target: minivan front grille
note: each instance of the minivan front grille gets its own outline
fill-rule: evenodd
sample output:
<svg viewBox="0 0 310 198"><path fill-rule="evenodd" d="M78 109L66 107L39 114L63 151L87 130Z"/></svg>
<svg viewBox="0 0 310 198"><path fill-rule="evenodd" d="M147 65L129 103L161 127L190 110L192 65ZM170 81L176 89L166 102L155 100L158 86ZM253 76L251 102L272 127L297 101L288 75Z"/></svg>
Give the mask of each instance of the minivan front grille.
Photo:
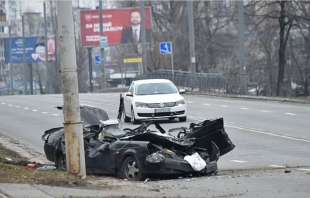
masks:
<svg viewBox="0 0 310 198"><path fill-rule="evenodd" d="M172 107L176 106L176 102L168 102L164 103L150 103L146 105L150 108L161 108L168 107Z"/></svg>
<svg viewBox="0 0 310 198"><path fill-rule="evenodd" d="M181 115L185 113L185 111L179 111L175 112L169 112L153 113L138 113L138 116L141 117L155 117L168 116L172 116Z"/></svg>

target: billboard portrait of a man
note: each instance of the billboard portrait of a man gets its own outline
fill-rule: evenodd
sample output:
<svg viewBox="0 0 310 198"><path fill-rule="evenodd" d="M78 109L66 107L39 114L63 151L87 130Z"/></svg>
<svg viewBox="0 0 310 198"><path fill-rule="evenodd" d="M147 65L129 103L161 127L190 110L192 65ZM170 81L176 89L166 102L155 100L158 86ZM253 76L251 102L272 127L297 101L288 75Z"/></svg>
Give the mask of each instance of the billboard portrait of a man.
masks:
<svg viewBox="0 0 310 198"><path fill-rule="evenodd" d="M141 19L141 15L139 11L132 11L130 15L130 20L131 26L129 27L125 27L122 32L121 43L138 43L142 41L142 34ZM151 38L151 33L150 29L145 28L145 31L146 41L149 42Z"/></svg>

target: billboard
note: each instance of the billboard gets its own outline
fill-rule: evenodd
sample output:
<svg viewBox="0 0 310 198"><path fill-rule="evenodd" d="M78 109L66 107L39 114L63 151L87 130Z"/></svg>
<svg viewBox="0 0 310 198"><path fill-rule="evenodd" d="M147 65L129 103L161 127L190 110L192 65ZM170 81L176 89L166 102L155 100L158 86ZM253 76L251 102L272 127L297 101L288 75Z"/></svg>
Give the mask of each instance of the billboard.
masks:
<svg viewBox="0 0 310 198"><path fill-rule="evenodd" d="M102 18L103 22L103 33L104 34L100 35L100 27L99 23L100 19L99 14L99 10L84 10L80 12L80 24L82 41L82 45L88 47L98 47L100 42L100 36L107 36L108 45L116 45L122 43L133 43L141 41L141 34L140 27L141 17L140 8L122 8L120 9L107 9L103 10ZM145 10L145 18L146 38L147 42L151 37L152 17L151 12L151 8L147 7Z"/></svg>
<svg viewBox="0 0 310 198"><path fill-rule="evenodd" d="M6 38L5 41L5 63L17 64L22 63L36 63L45 62L45 50L44 39L39 37L12 37L10 38ZM48 59L50 60L54 60L55 58L55 41L53 38L49 38L48 41Z"/></svg>

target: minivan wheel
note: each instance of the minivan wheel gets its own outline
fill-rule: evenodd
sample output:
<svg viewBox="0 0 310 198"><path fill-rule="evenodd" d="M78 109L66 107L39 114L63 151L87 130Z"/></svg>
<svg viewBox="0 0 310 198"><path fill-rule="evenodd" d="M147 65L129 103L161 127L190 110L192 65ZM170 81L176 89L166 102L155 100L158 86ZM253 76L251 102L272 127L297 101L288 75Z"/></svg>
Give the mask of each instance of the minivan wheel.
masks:
<svg viewBox="0 0 310 198"><path fill-rule="evenodd" d="M123 111L124 122L130 122L131 121L130 117L127 116L125 112L125 108Z"/></svg>
<svg viewBox="0 0 310 198"><path fill-rule="evenodd" d="M138 121L135 117L133 108L131 108L131 123L136 124L138 123Z"/></svg>

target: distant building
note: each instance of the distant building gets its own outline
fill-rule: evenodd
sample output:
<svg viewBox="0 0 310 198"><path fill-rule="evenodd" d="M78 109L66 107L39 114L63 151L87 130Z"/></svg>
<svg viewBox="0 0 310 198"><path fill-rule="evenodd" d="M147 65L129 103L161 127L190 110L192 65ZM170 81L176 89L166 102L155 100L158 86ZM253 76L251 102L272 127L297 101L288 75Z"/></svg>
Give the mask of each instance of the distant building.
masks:
<svg viewBox="0 0 310 198"><path fill-rule="evenodd" d="M22 4L23 4L21 0L6 0L6 5L7 21L11 28L11 33L13 36L17 36L22 34L21 18L22 10Z"/></svg>

